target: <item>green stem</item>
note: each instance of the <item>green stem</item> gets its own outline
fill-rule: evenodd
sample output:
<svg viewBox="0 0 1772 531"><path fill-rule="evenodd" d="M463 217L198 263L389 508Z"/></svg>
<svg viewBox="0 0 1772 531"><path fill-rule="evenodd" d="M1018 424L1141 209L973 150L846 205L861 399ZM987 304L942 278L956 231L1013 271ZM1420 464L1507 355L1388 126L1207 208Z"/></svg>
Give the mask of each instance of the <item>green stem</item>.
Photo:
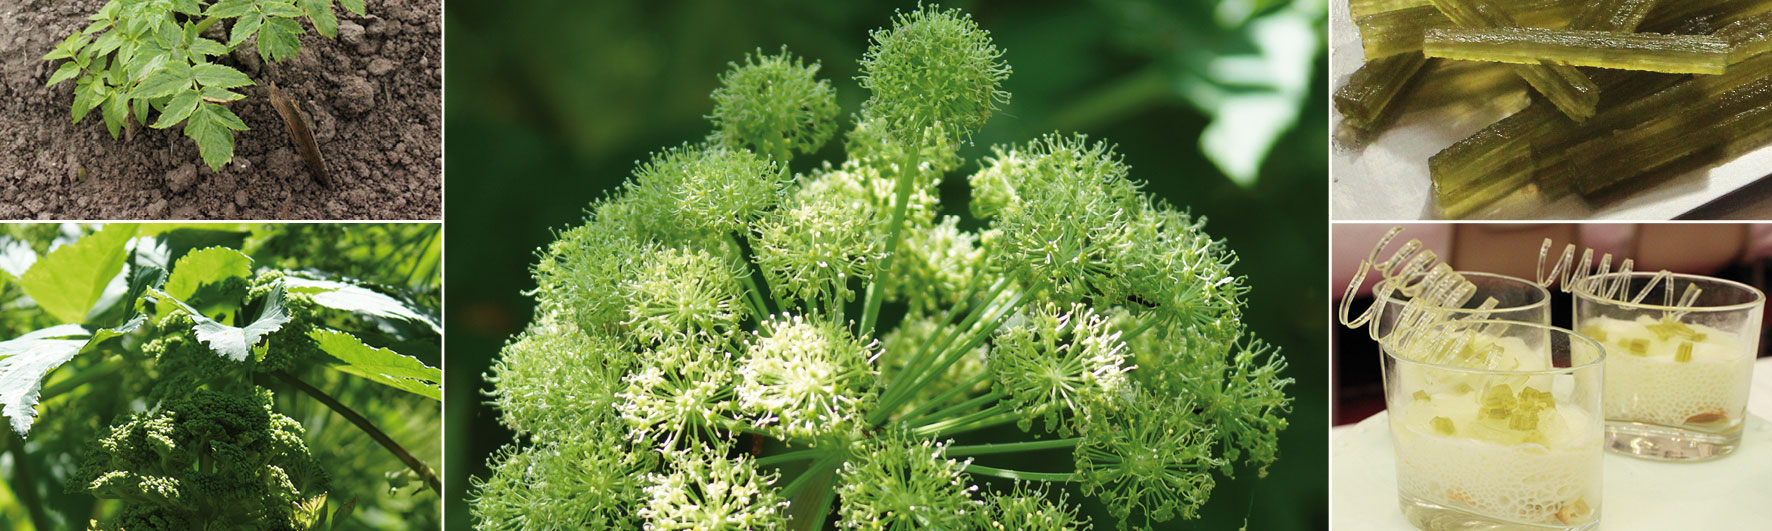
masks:
<svg viewBox="0 0 1772 531"><path fill-rule="evenodd" d="M954 446L948 447L945 454L949 457L973 456L1064 448L1074 448L1081 440L1080 436L1072 438L1008 443L1000 443Z"/></svg>
<svg viewBox="0 0 1772 531"><path fill-rule="evenodd" d="M906 415L907 420L904 425L917 426L925 425L932 421L947 418L957 413L1001 399L1004 395L994 391L989 393L941 410L935 413L922 416L916 416ZM932 401L929 403L941 403L946 401Z"/></svg>
<svg viewBox="0 0 1772 531"><path fill-rule="evenodd" d="M1021 471L991 467L974 464L970 464L963 470L968 473L985 475L1016 480L1028 480L1052 482L1070 482L1079 481L1075 473L1045 473Z"/></svg>
<svg viewBox="0 0 1772 531"><path fill-rule="evenodd" d="M946 345L938 358L939 362L932 368L921 371L921 376L906 389L916 389L928 384L964 357L966 353L983 343L989 336L1005 323L1007 314L1016 310L1038 290L1018 293L1007 302L994 308L977 328L956 349ZM886 404L885 411L895 409L912 395L909 391L900 394L896 400Z"/></svg>
<svg viewBox="0 0 1772 531"><path fill-rule="evenodd" d="M818 460L804 472L798 476L781 490L783 497L791 499L795 498L799 493L813 477L834 469L840 460L840 455L833 453Z"/></svg>
<svg viewBox="0 0 1772 531"><path fill-rule="evenodd" d="M828 454L828 450L818 449L807 449L769 456L762 457L755 460L754 464L759 467L780 465L780 464Z"/></svg>
<svg viewBox="0 0 1772 531"><path fill-rule="evenodd" d="M917 419L932 409L962 393L969 392L979 384L989 379L990 375L989 371L981 371L969 380L956 385L945 392L933 398L899 418L904 419Z"/></svg>
<svg viewBox="0 0 1772 531"><path fill-rule="evenodd" d="M1120 341L1128 343L1153 327L1162 320L1153 317L1147 316L1147 318L1136 327L1122 336Z"/></svg>
<svg viewBox="0 0 1772 531"><path fill-rule="evenodd" d="M877 425L901 404L914 394L916 387L905 384L921 379L924 359L930 352L943 352L950 343L974 325L991 307L988 302L996 300L1009 285L1005 278L994 283L988 296L978 305L965 305L969 310L964 320L957 326L944 330L937 340L928 342L923 345L887 387L886 395L881 399L881 404L887 405L872 412L867 420L871 425ZM950 308L949 315L943 318L943 324L951 323L953 315L961 306Z"/></svg>
<svg viewBox="0 0 1772 531"><path fill-rule="evenodd" d="M922 424L913 425L913 431L918 434L930 434L939 433L946 429L959 427L985 419L989 419L999 415L1013 413L1011 409L1007 404L999 403L991 407L956 418L950 418Z"/></svg>
<svg viewBox="0 0 1772 531"><path fill-rule="evenodd" d="M833 459L828 464L823 460L796 479L797 485L789 485L792 490L785 495L790 500L789 518L790 529L797 531L810 531L822 527L829 512L829 506L834 497L835 489L830 486L837 466L841 461ZM816 503L808 496L817 498ZM809 478L813 480L800 483Z"/></svg>
<svg viewBox="0 0 1772 531"><path fill-rule="evenodd" d="M221 17L211 16L199 22L195 27L196 33L200 34L221 20Z"/></svg>
<svg viewBox="0 0 1772 531"><path fill-rule="evenodd" d="M37 486L32 469L26 455L22 438L15 433L8 432L6 436L13 456L13 491L19 502L25 506L36 529L44 530L51 529L49 517L37 492Z"/></svg>
<svg viewBox="0 0 1772 531"><path fill-rule="evenodd" d="M754 263L745 255L744 248L735 233L727 233L728 241L732 247L732 251L737 258L746 264L746 272L741 277L743 282L746 286L749 299L754 311L758 312L757 317L759 321L763 321L772 313L761 293L762 289L754 278L759 273L754 270Z"/></svg>
<svg viewBox="0 0 1772 531"><path fill-rule="evenodd" d="M927 426L915 429L912 433L922 436L951 436L972 431L1006 424L1017 421L1027 416L1024 412L1008 411L989 418L974 421L970 424L955 424L951 427Z"/></svg>
<svg viewBox="0 0 1772 531"><path fill-rule="evenodd" d="M308 384L283 371L273 371L274 376L320 401L356 426L391 452L417 474L437 493L441 493L440 479L431 468L406 450L367 419L323 391Z"/></svg>
<svg viewBox="0 0 1772 531"><path fill-rule="evenodd" d="M39 402L45 402L58 395L75 389L85 384L108 376L122 368L127 363L121 359L113 359L80 372L71 377L43 389L39 396Z"/></svg>
<svg viewBox="0 0 1772 531"><path fill-rule="evenodd" d="M883 300L886 283L891 280L890 273L902 240L910 195L913 190L913 181L919 170L915 160L907 160L900 167L897 177L894 208L889 223L890 227L884 255L874 281L869 284L864 305L859 337L871 336Z"/></svg>

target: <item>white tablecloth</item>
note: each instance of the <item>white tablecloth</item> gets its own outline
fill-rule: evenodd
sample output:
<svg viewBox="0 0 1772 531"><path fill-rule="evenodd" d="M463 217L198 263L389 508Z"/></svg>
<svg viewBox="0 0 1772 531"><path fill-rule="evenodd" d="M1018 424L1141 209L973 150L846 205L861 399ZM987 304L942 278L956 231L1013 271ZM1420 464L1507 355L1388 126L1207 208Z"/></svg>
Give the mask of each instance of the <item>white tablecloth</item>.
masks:
<svg viewBox="0 0 1772 531"><path fill-rule="evenodd" d="M1668 463L1649 461L1607 453L1604 468L1604 497L1601 528L1607 530L1772 530L1772 421L1772 364L1772 357L1756 363L1742 445L1732 456L1701 463ZM1358 423L1331 429L1331 529L1348 530L1414 530L1400 511L1396 494L1394 454L1385 413L1381 412Z"/></svg>

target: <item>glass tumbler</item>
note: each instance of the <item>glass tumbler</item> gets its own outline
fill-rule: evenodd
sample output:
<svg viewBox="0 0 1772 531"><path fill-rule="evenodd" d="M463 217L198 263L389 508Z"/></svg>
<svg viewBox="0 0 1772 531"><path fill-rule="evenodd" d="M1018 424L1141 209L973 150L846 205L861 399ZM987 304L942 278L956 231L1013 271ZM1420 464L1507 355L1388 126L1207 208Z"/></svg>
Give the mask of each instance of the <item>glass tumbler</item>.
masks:
<svg viewBox="0 0 1772 531"><path fill-rule="evenodd" d="M1453 319L1479 318L1492 320L1515 321L1548 325L1551 317L1550 295L1547 289L1531 281L1509 276L1487 273L1461 271L1457 272L1476 287L1475 293L1462 308L1446 310L1445 317ZM1399 291L1392 291L1384 296L1382 303L1386 305L1377 325L1377 333L1380 338L1388 336L1411 297ZM1498 305L1486 314L1479 316L1475 309L1488 298L1497 299Z"/></svg>
<svg viewBox="0 0 1772 531"><path fill-rule="evenodd" d="M1417 339L1462 340L1439 354L1418 344L1382 343L1387 409L1395 452L1399 502L1406 517L1420 529L1592 529L1600 522L1603 433L1601 407L1605 352L1597 342L1565 329L1535 323L1485 320L1444 322L1425 328Z"/></svg>
<svg viewBox="0 0 1772 531"><path fill-rule="evenodd" d="M1704 460L1726 456L1739 447L1766 296L1759 290L1741 283L1697 275L1672 275L1670 281L1653 281L1657 273L1631 273L1628 279L1616 273L1585 281L1575 288L1574 323L1578 331L1602 343L1608 351L1604 400L1608 448L1635 457L1662 460ZM1599 286L1613 282L1629 288L1605 295ZM1692 289L1698 290L1691 304L1677 304ZM1627 301L1647 289L1639 304Z"/></svg>

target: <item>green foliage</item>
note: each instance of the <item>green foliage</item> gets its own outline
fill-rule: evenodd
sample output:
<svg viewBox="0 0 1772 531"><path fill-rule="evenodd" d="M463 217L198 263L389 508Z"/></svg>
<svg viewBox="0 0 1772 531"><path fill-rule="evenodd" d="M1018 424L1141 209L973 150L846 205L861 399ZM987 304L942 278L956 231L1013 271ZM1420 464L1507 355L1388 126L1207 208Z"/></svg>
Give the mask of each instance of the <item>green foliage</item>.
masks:
<svg viewBox="0 0 1772 531"><path fill-rule="evenodd" d="M1049 496L1048 485L1074 485L1109 508L1119 527L1154 528L1176 518L1197 518L1220 474L1272 463L1291 402L1279 357L1251 338L1243 323L1244 280L1230 271L1237 258L1196 219L1145 193L1113 146L1076 135L1050 135L1024 145L998 147L971 178L973 219L942 217L941 182L962 164L958 151L1009 96L998 87L1010 72L986 33L964 13L922 6L878 32L861 63L862 85L873 91L846 137L847 160L793 176L785 172L785 139L805 116L779 102L823 100L825 87L797 62L751 59L722 78L710 144L667 147L639 166L622 190L593 203L583 224L559 231L534 268L536 315L526 331L508 344L488 377L501 422L519 435L491 461L492 475L473 480L472 509L482 529L615 527L750 528L973 529L1075 529L1089 526L1067 496ZM775 109L775 125L747 133L727 119L735 109ZM1001 457L1038 456L1035 470ZM987 494L987 485L1012 482L1011 494Z"/></svg>
<svg viewBox="0 0 1772 531"><path fill-rule="evenodd" d="M232 159L235 133L249 128L224 104L245 97L235 90L256 84L238 69L218 63L252 38L263 61L283 61L300 51L299 37L306 32L299 21L306 18L322 35L335 39L338 22L331 0L110 0L92 17L90 25L67 38L42 58L46 61L62 61L48 80L49 87L72 79L75 83L72 118L77 123L93 110L99 110L109 134L115 138L134 123L164 130L185 123L184 134L196 144L207 166L217 171ZM232 21L224 42L206 37L207 30L221 21ZM362 0L350 0L341 2L351 12L364 16ZM158 113L151 123L150 113Z"/></svg>
<svg viewBox="0 0 1772 531"><path fill-rule="evenodd" d="M431 327L382 327L433 310L389 307L384 300L360 312L320 304L315 298L343 286L369 289L310 272L324 288L290 291L291 272L261 268L256 257L212 242L246 239L241 227L107 225L101 228L69 224L37 238L54 238L60 245L30 266L31 290L0 290L0 391L0 409L24 444L13 448L10 464L24 476L11 486L34 497L21 499L39 528L70 528L91 522L94 529L329 529L356 514L381 515L404 505L389 488L409 466L391 455L406 452L395 444L367 469L338 465L342 451L361 453L374 448L349 448L376 426L365 417L345 412L347 400L382 419L383 406L366 400L428 403L429 438L436 438L436 405L439 393L440 370L394 349L440 339ZM391 422L388 431L411 442L410 417ZM31 501L63 491L87 500ZM374 512L354 513L355 499L376 502ZM33 253L49 247L35 242L8 252ZM338 397L305 382L312 380L332 389ZM362 474L376 478L367 489ZM0 506L10 516L17 507ZM50 326L71 316L74 322Z"/></svg>

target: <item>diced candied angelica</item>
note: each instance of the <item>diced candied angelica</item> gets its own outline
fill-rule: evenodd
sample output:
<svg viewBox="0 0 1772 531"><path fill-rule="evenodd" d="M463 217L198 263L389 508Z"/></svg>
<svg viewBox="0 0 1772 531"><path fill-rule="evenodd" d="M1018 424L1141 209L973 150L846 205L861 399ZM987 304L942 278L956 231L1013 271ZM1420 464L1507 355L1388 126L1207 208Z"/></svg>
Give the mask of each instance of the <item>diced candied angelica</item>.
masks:
<svg viewBox="0 0 1772 531"><path fill-rule="evenodd" d="M1418 390L1413 393L1412 397L1418 401L1431 401L1431 396L1423 390Z"/></svg>
<svg viewBox="0 0 1772 531"><path fill-rule="evenodd" d="M1422 51L1429 57L1534 65L1543 62L1580 66L1670 73L1721 74L1729 64L1731 48L1727 42L1714 36L1642 34L1578 30L1553 30L1534 28L1446 28L1427 31Z"/></svg>
<svg viewBox="0 0 1772 531"><path fill-rule="evenodd" d="M1517 401L1515 395L1507 385L1496 385L1487 388L1483 394L1481 403L1483 407L1487 408L1506 409L1511 409L1515 407Z"/></svg>
<svg viewBox="0 0 1772 531"><path fill-rule="evenodd" d="M1682 342L1678 347L1674 358L1676 362L1690 362L1692 358L1692 352L1694 346L1692 342L1686 341L1688 342Z"/></svg>
<svg viewBox="0 0 1772 531"><path fill-rule="evenodd" d="M1649 343L1647 339L1637 338L1629 341L1624 345L1628 353L1638 356L1647 356Z"/></svg>
<svg viewBox="0 0 1772 531"><path fill-rule="evenodd" d="M1395 107L1396 97L1420 71L1427 60L1419 52L1411 52L1381 58L1368 62L1350 76L1348 83L1335 92L1334 99L1337 110L1341 112L1346 123L1361 129L1371 129L1383 123L1386 117Z"/></svg>
<svg viewBox="0 0 1772 531"><path fill-rule="evenodd" d="M1509 421L1509 428L1514 430L1523 431L1535 430L1538 429L1539 414L1538 410L1529 408L1520 408L1514 410Z"/></svg>
<svg viewBox="0 0 1772 531"><path fill-rule="evenodd" d="M1436 433L1447 436L1456 435L1456 430L1453 421L1446 417L1437 417L1430 419L1430 424Z"/></svg>
<svg viewBox="0 0 1772 531"><path fill-rule="evenodd" d="M1702 335L1690 326L1678 320L1664 317L1655 323L1644 327L1655 334L1659 339L1664 340L1675 338L1693 339Z"/></svg>

